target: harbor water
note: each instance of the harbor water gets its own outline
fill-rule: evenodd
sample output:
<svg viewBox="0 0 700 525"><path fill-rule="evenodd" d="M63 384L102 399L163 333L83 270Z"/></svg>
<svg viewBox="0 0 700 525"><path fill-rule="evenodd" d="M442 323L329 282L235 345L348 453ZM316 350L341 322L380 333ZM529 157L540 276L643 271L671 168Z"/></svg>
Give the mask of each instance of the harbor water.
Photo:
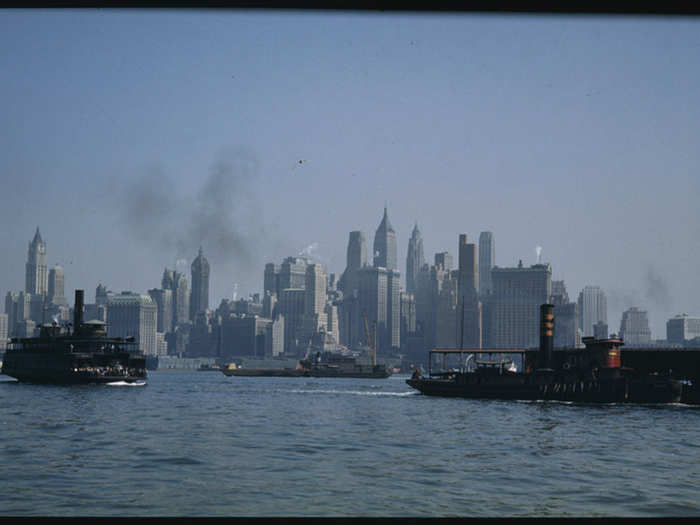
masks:
<svg viewBox="0 0 700 525"><path fill-rule="evenodd" d="M529 516L601 517L610 516L664 517L700 515L700 407L680 405L653 406L583 405L552 402L516 402L433 398L417 394L404 383L407 376L396 375L386 379L332 379L252 377L227 377L219 372L150 371L147 385L49 386L22 384L0 374L0 516L400 516L524 517Z"/></svg>

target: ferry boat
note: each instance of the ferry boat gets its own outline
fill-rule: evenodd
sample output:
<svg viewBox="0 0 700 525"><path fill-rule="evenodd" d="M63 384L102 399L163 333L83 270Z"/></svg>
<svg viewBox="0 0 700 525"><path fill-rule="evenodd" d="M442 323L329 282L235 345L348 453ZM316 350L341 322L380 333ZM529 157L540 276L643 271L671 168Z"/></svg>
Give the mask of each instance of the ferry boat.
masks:
<svg viewBox="0 0 700 525"><path fill-rule="evenodd" d="M22 382L65 384L103 383L125 382L132 383L147 380L145 353L140 352L134 338L109 338L106 334L105 323L98 320L83 322L83 290L75 290L74 321L72 327L68 324L63 327L55 323L41 325L39 337L13 338L5 351L1 372Z"/></svg>
<svg viewBox="0 0 700 525"><path fill-rule="evenodd" d="M591 337L582 338L586 348L553 352L554 306L546 303L540 307L540 349L437 349L430 351L428 377L423 377L418 370L406 381L408 385L426 395L513 400L550 400L597 403L672 403L691 398L683 390L683 382L672 375L670 370L652 373L622 366L620 348L624 343L618 338L598 339ZM434 367L435 360L444 362L456 356L460 364L456 368ZM512 356L521 356L521 370L514 369ZM473 356L489 354L491 359L478 361Z"/></svg>

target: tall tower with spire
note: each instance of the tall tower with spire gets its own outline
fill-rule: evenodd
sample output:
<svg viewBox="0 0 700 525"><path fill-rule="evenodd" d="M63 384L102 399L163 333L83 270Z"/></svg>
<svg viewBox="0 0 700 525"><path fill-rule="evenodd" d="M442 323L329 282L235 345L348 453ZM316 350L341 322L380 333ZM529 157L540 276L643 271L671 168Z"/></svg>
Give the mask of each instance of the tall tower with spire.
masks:
<svg viewBox="0 0 700 525"><path fill-rule="evenodd" d="M192 285L189 306L189 318L193 321L197 313L204 311L209 307L209 281L210 267L208 261L203 255L202 249L200 246L198 254L191 266L191 271Z"/></svg>
<svg viewBox="0 0 700 525"><path fill-rule="evenodd" d="M385 206L382 220L375 234L374 243L374 254L373 265L376 267L382 267L391 270L397 270L397 247L396 234L389 220L386 206Z"/></svg>
<svg viewBox="0 0 700 525"><path fill-rule="evenodd" d="M48 268L46 260L46 246L41 237L38 226L33 239L29 244L28 254L26 267L25 293L46 295L48 292Z"/></svg>
<svg viewBox="0 0 700 525"><path fill-rule="evenodd" d="M422 237L416 221L408 246L406 268L406 289L407 293L414 294L416 291L416 286L418 273L425 263Z"/></svg>

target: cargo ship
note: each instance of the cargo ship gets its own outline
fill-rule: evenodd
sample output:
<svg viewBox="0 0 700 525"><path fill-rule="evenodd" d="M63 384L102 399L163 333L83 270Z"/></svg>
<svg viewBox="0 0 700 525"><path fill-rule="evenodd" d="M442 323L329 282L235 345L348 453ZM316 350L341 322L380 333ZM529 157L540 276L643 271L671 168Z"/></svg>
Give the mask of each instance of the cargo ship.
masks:
<svg viewBox="0 0 700 525"><path fill-rule="evenodd" d="M393 371L386 365L373 363L369 364L358 363L356 358L332 352L318 352L312 357L307 357L300 360L296 368L244 368L231 364L222 368L222 372L228 376L308 377L357 378L389 378Z"/></svg>
<svg viewBox="0 0 700 525"><path fill-rule="evenodd" d="M585 348L553 351L554 306L549 303L540 306L540 349L438 349L430 351L428 377L423 377L418 370L406 381L408 385L426 395L472 398L515 400L550 400L592 403L663 403L692 402L698 398L695 388L695 379L683 381L668 367L659 367L654 371L624 367L621 358L623 341L614 337L605 339L583 338ZM447 360L456 358L457 365L447 369ZM480 355L488 355L490 359L478 361L474 358ZM513 364L519 356L521 363L520 370Z"/></svg>
<svg viewBox="0 0 700 525"><path fill-rule="evenodd" d="M23 382L65 384L109 383L122 382L132 383L145 381L147 378L145 354L139 351L139 345L131 338L109 338L106 334L105 323L98 320L83 322L83 290L75 290L74 323L61 326L56 322L40 326L39 337L13 338L7 348L2 365L2 373Z"/></svg>

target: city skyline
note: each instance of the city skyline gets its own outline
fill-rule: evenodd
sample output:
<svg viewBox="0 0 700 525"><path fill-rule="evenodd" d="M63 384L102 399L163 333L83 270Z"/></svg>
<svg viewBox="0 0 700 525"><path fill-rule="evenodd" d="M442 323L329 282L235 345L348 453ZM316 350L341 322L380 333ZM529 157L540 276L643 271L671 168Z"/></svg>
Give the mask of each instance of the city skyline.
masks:
<svg viewBox="0 0 700 525"><path fill-rule="evenodd" d="M0 200L5 256L0 263L0 292L23 290L27 243L38 225L47 247L47 268L63 267L66 298L78 287L90 293L101 282L112 290L142 293L157 286L165 266L186 274L200 244L212 267L210 308L238 289L239 297L261 291L265 263L304 253L339 277L345 267L347 232L363 231L369 248L385 203L397 237L398 267L404 283L406 252L413 225L419 223L426 261L446 250L456 259L459 233L465 232L473 243L482 231L491 231L498 242L496 266L534 265L540 245L544 262L552 263L553 279L564 280L572 299L587 285L599 286L607 292L609 331L618 332L623 311L635 306L648 312L653 338L664 337L666 321L678 314L699 315L700 279L692 269L700 254L700 219L692 197L698 194L698 71L690 66L700 59L699 21L680 18L262 12L5 11L0 16L2 44L15 52L0 59L8 80L0 89L8 113L1 128L8 147L0 165L4 187Z"/></svg>

